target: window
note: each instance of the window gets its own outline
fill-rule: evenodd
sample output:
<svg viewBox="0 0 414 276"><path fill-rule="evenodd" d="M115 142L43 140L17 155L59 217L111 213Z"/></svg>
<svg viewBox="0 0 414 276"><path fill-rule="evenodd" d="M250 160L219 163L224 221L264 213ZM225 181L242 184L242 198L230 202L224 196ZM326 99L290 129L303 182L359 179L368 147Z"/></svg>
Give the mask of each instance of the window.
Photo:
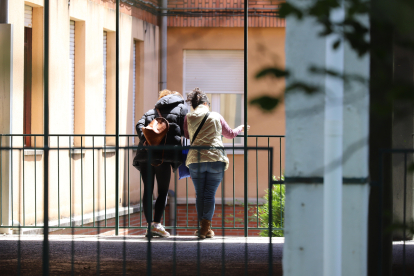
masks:
<svg viewBox="0 0 414 276"><path fill-rule="evenodd" d="M107 33L105 30L103 33L103 134L106 134L106 101L107 83Z"/></svg>
<svg viewBox="0 0 414 276"><path fill-rule="evenodd" d="M206 93L211 102L211 111L219 112L232 129L242 124L243 120L243 94L239 93ZM238 137L234 139L234 145L241 145L243 141L243 137ZM232 139L228 139L223 137L223 144L232 144L233 143Z"/></svg>
<svg viewBox="0 0 414 276"><path fill-rule="evenodd" d="M133 57L132 55L133 63L133 87L132 96L132 134L136 133L135 132L135 123L136 125L135 118L135 113L136 85L136 79L137 81L136 74L137 70L136 69L136 51L137 43L135 40L133 43ZM133 136L132 139L132 143L134 146L135 142L135 136Z"/></svg>
<svg viewBox="0 0 414 276"><path fill-rule="evenodd" d="M243 51L239 50L184 50L184 95L190 92L196 87L198 87L207 94L211 102L211 110L221 114L231 128L235 128L243 123L243 103L244 105L243 96L244 91L243 76L243 70L244 66L243 57ZM234 142L237 147L243 144L243 138L239 137ZM230 139L223 138L224 145L232 145L233 141Z"/></svg>
<svg viewBox="0 0 414 276"><path fill-rule="evenodd" d="M69 134L74 134L74 130L75 124L74 125L75 115L75 21L70 20L70 46L69 50L70 68L70 84L71 114L70 113L71 117L70 116L71 123L70 130Z"/></svg>

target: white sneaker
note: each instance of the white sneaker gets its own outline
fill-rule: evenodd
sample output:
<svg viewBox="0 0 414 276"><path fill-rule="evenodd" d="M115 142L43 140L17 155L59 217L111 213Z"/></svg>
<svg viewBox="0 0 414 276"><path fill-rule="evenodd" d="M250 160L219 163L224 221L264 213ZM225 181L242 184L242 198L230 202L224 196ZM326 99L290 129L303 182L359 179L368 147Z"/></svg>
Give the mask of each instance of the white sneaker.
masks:
<svg viewBox="0 0 414 276"><path fill-rule="evenodd" d="M159 223L151 225L151 232L152 236L169 237L170 235L170 233L166 231L164 227ZM146 233L146 236L148 236L148 233Z"/></svg>

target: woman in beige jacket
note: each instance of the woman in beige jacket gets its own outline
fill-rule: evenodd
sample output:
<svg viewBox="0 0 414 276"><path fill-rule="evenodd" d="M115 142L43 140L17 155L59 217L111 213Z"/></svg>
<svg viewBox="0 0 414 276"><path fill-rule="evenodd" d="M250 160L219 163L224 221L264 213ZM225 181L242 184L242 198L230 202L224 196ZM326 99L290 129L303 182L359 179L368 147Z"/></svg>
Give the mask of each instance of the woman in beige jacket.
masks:
<svg viewBox="0 0 414 276"><path fill-rule="evenodd" d="M215 235L211 228L211 221L214 214L215 206L215 195L224 175L224 171L228 169L229 161L223 148L222 137L232 139L245 129L243 124L234 129L230 128L222 116L216 112L209 112L210 103L207 95L198 88L196 88L188 94L186 102L192 106L194 110L186 115L184 122L184 136L192 141L192 146L208 146L215 149L190 150L187 157L186 166L189 167L190 173L196 192L196 208L201 227L196 233L200 238L211 238ZM195 140L193 141L194 135L207 113L209 113Z"/></svg>

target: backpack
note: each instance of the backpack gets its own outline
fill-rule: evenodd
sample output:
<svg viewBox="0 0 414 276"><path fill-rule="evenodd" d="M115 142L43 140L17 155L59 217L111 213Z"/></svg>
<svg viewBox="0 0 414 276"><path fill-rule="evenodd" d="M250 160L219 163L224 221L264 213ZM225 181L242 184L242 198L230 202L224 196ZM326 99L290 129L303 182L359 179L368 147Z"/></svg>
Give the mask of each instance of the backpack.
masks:
<svg viewBox="0 0 414 276"><path fill-rule="evenodd" d="M152 146L156 146L161 144L161 143L165 136L165 139L164 146L166 141L166 136L168 132L169 128L169 122L164 118L162 116L159 110L157 108L156 110L159 116L158 118L154 118L149 124L148 126L142 128L142 131L145 137L148 144Z"/></svg>
<svg viewBox="0 0 414 276"><path fill-rule="evenodd" d="M152 146L156 146L160 145L163 139L165 139L164 144L165 145L166 144L168 129L169 131L169 122L163 117L158 109L156 109L157 112L159 116L158 118L154 118L149 124L148 126L142 128L142 130L148 144L148 145ZM152 166L159 166L163 163L164 153L164 149L162 152L162 159L161 163L157 164L155 164L151 163Z"/></svg>

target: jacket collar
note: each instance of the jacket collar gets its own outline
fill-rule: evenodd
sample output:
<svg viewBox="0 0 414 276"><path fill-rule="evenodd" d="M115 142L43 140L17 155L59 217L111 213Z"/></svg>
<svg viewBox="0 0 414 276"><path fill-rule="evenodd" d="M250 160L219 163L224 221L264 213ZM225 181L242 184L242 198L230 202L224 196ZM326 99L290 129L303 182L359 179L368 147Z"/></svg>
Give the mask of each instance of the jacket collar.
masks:
<svg viewBox="0 0 414 276"><path fill-rule="evenodd" d="M188 115L195 117L204 117L207 112L209 112L209 107L203 104L199 104L201 105L198 105L194 111L190 112L190 114Z"/></svg>
<svg viewBox="0 0 414 276"><path fill-rule="evenodd" d="M155 108L162 108L166 106L173 105L184 104L184 99L177 95L167 95L160 99L159 99L155 105Z"/></svg>

